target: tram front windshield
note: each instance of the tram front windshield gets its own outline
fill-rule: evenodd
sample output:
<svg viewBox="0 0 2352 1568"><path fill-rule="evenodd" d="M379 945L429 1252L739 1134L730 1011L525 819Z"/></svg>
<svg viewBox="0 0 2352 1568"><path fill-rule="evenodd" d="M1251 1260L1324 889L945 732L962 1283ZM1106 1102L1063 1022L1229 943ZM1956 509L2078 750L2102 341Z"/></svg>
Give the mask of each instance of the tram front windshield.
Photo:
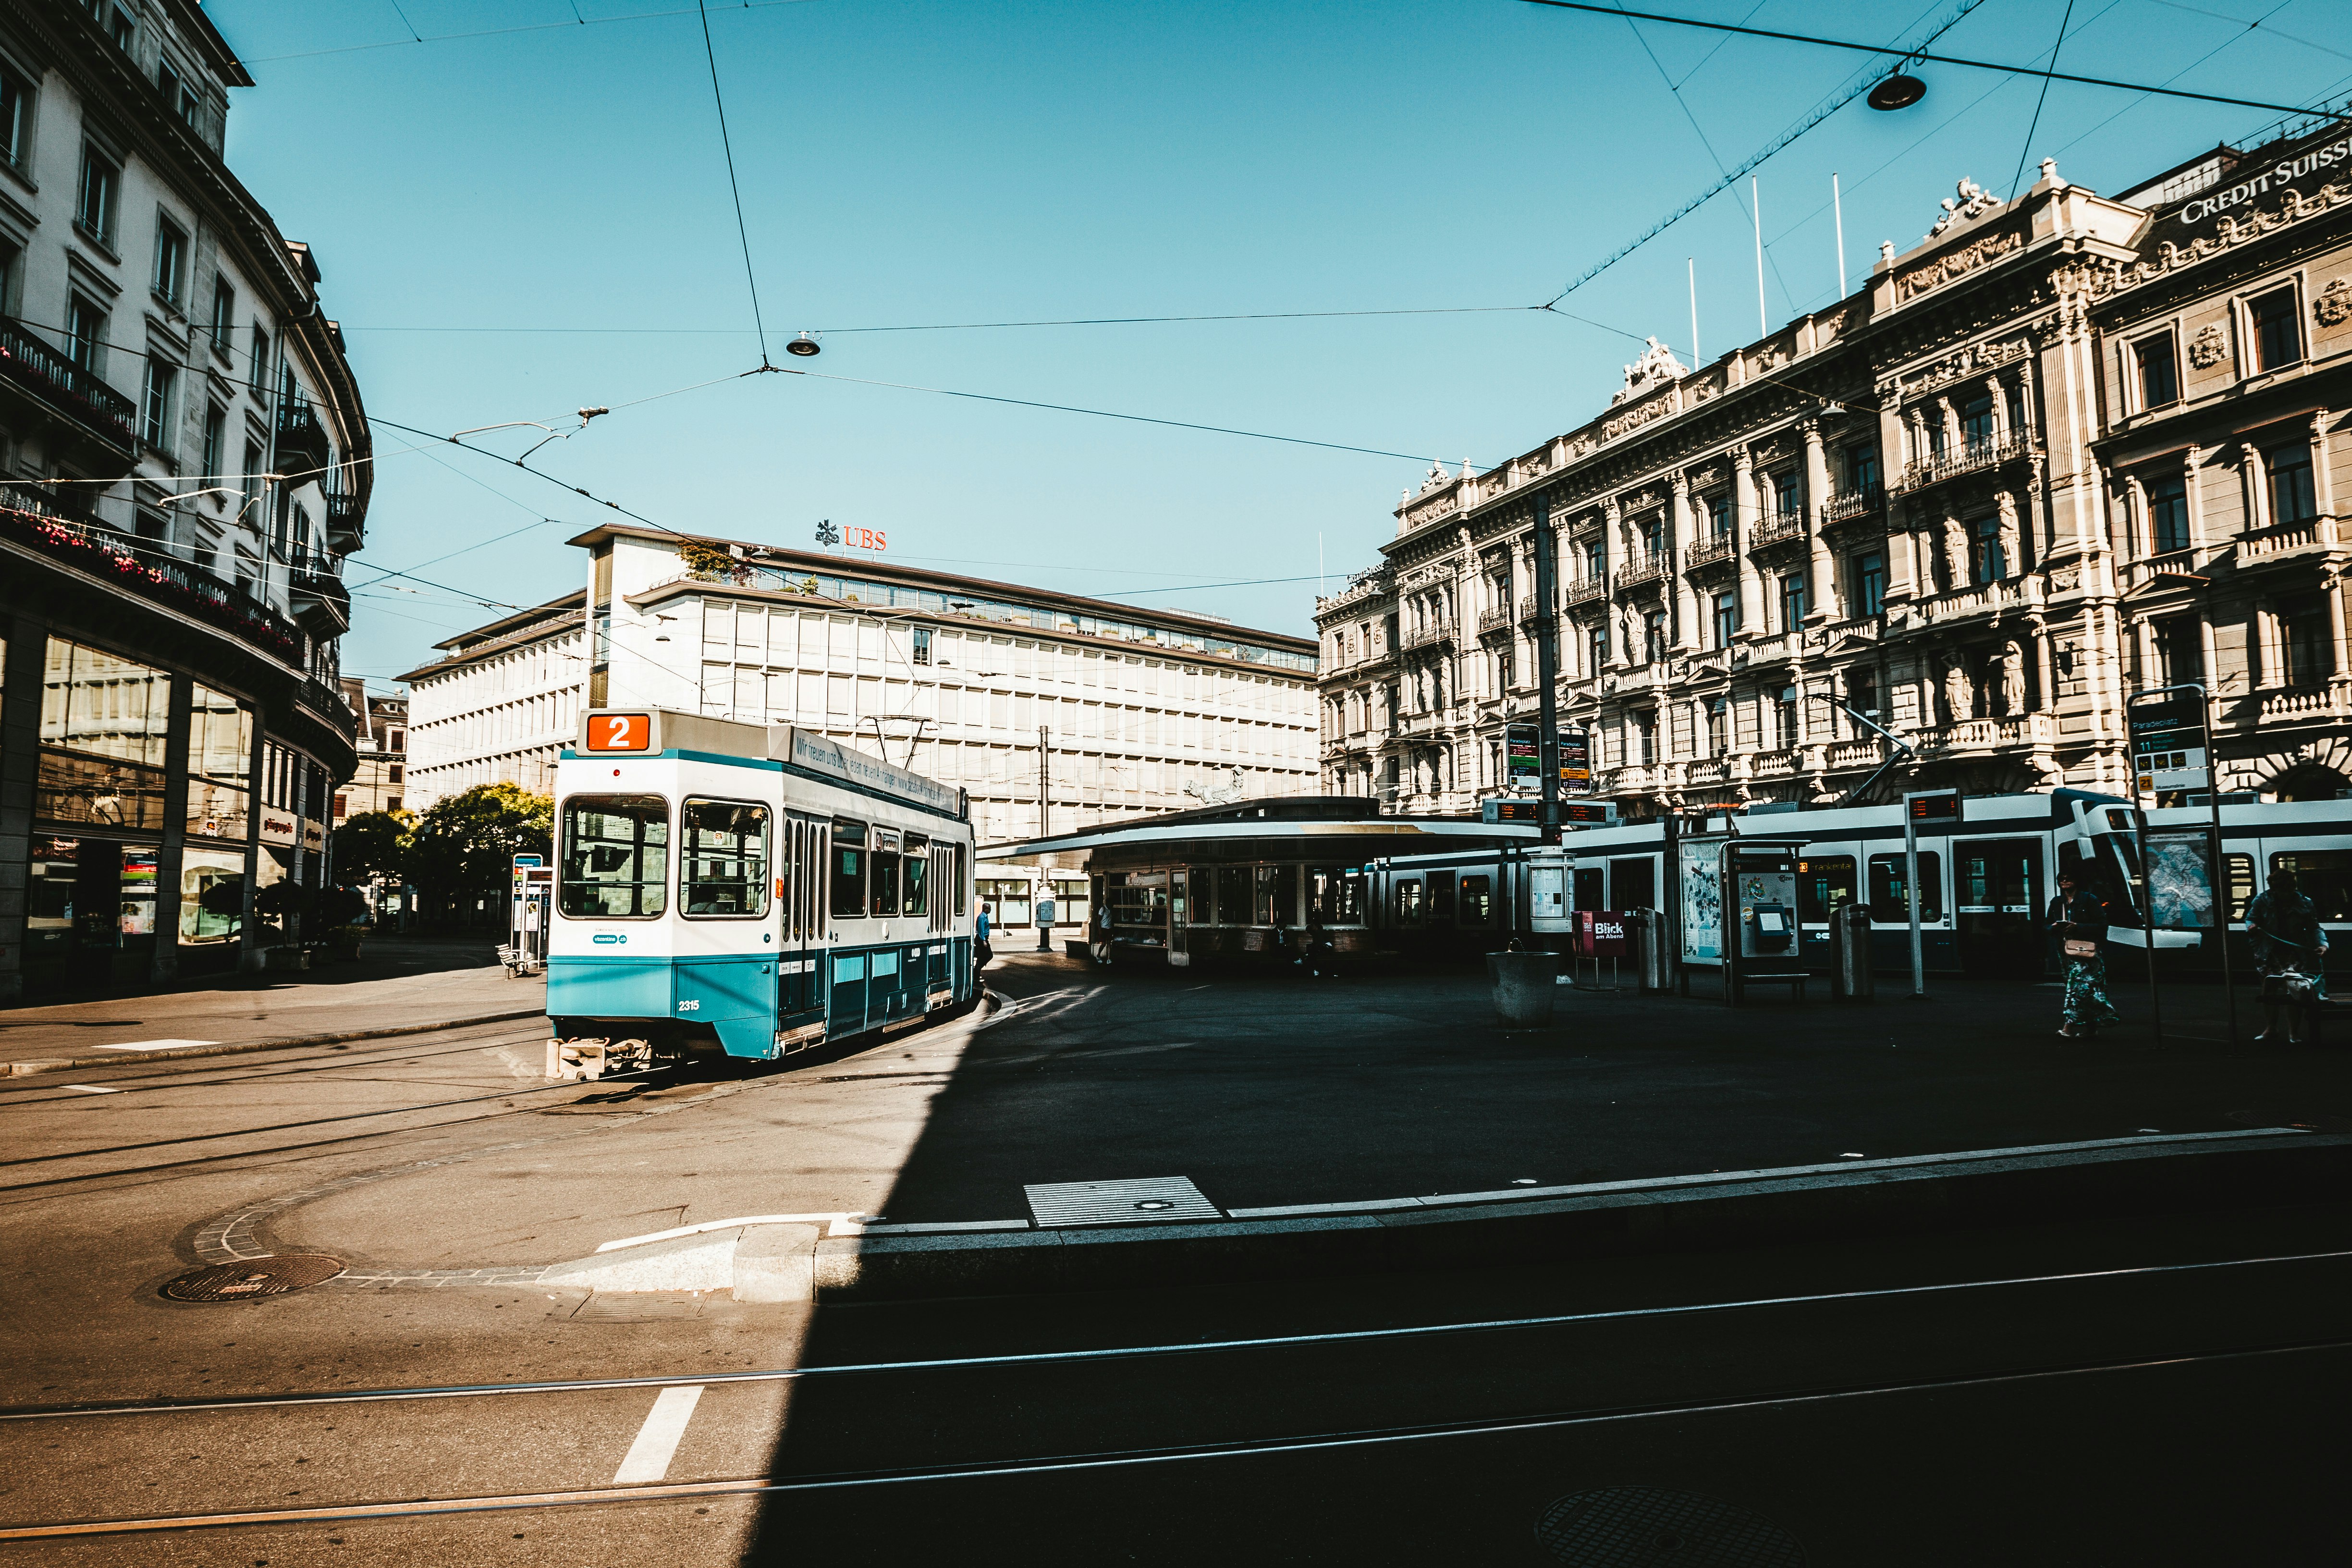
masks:
<svg viewBox="0 0 2352 1568"><path fill-rule="evenodd" d="M566 800L562 815L559 909L563 915L577 918L652 918L666 909L667 858L669 826L667 801L656 795L577 795Z"/></svg>

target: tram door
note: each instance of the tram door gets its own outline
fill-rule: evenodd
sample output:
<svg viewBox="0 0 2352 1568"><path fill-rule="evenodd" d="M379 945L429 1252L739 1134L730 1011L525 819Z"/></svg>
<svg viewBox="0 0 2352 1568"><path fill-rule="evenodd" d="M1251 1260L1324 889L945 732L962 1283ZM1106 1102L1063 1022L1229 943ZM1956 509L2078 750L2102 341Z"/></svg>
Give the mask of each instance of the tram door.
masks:
<svg viewBox="0 0 2352 1568"><path fill-rule="evenodd" d="M1973 977L2033 980L2041 977L2044 965L2042 843L2033 839L1958 841L1954 847L1956 929L1962 973Z"/></svg>
<svg viewBox="0 0 2352 1568"><path fill-rule="evenodd" d="M789 1033L824 1024L825 992L821 969L824 945L823 931L826 823L795 813L787 813L779 893L779 1033Z"/></svg>

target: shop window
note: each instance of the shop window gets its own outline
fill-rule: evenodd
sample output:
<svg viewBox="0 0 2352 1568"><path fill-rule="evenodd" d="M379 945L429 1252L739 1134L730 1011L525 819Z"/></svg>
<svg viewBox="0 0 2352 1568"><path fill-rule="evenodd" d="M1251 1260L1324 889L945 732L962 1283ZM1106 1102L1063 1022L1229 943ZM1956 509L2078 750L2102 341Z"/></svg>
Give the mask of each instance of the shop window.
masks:
<svg viewBox="0 0 2352 1568"><path fill-rule="evenodd" d="M992 928L1025 927L1032 923L1031 886L1025 879L982 879L978 885L982 904L989 914Z"/></svg>
<svg viewBox="0 0 2352 1568"><path fill-rule="evenodd" d="M1868 864L1872 920L1878 924L1908 924L1909 917L1906 858L1898 854L1870 857ZM1935 923L1943 919L1939 857L1937 852L1923 850L1917 856L1920 884L1920 918L1923 923Z"/></svg>
<svg viewBox="0 0 2352 1568"><path fill-rule="evenodd" d="M763 805L688 798L681 809L680 895L683 912L689 917L753 917L764 915L769 904L768 860L769 809Z"/></svg>
<svg viewBox="0 0 2352 1568"><path fill-rule="evenodd" d="M667 801L656 795L577 795L565 800L562 813L559 907L562 915L586 919L643 919L659 916L666 909L668 815Z"/></svg>
<svg viewBox="0 0 2352 1568"><path fill-rule="evenodd" d="M163 826L163 758L170 724L170 677L160 669L54 637L47 642L36 814L58 821L155 830Z"/></svg>
<svg viewBox="0 0 2352 1568"><path fill-rule="evenodd" d="M241 929L245 893L246 860L242 853L188 846L183 848L180 877L179 943L193 946L221 945L234 941Z"/></svg>

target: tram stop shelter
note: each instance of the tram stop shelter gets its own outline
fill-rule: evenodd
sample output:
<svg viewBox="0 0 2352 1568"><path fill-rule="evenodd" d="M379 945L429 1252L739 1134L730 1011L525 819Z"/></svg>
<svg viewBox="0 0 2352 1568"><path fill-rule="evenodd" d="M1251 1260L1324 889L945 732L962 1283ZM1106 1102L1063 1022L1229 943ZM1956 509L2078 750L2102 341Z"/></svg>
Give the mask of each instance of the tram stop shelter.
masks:
<svg viewBox="0 0 2352 1568"><path fill-rule="evenodd" d="M1068 945L1102 962L1154 958L1181 968L1199 957L1274 963L1297 952L1318 927L1340 956L1369 957L1375 950L1376 912L1367 905L1367 869L1377 859L1416 854L1491 850L1503 861L1538 837L1533 825L1382 814L1373 796L1316 795L1265 799L1107 823L1069 834L983 847L976 854L978 863L1049 863L1057 874L1081 868L1090 881L1092 911L1084 944Z"/></svg>

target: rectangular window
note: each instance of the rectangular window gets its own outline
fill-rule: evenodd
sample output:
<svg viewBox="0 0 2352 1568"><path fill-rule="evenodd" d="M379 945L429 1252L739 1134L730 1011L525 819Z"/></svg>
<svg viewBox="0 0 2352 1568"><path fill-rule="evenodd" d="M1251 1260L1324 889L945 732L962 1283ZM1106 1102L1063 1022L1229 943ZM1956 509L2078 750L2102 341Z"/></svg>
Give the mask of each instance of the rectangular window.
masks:
<svg viewBox="0 0 2352 1568"><path fill-rule="evenodd" d="M1663 661L1667 655L1668 635L1667 613L1663 609L1654 609L1646 613L1644 618L1644 647L1646 659L1653 663Z"/></svg>
<svg viewBox="0 0 2352 1568"><path fill-rule="evenodd" d="M209 331L215 353L226 354L232 352L233 321L236 300L236 288L225 275L215 275Z"/></svg>
<svg viewBox="0 0 2352 1568"><path fill-rule="evenodd" d="M2168 332L2143 341L2134 346L2134 356L2137 365L2141 406L2147 410L2165 407L2179 400L2174 336Z"/></svg>
<svg viewBox="0 0 2352 1568"><path fill-rule="evenodd" d="M2158 554L2186 551L2190 545L2185 476L2175 475L2145 481L2143 486L2147 510L2151 552Z"/></svg>
<svg viewBox="0 0 2352 1568"><path fill-rule="evenodd" d="M1307 876L1308 923L1325 925L1362 925L1364 918L1364 879L1361 874L1334 867L1309 867Z"/></svg>
<svg viewBox="0 0 2352 1568"><path fill-rule="evenodd" d="M1971 531L1971 563L1973 580L1979 584L2003 580L2008 574L2009 569L2000 541L1997 518L1986 518L1974 522Z"/></svg>
<svg viewBox="0 0 2352 1568"><path fill-rule="evenodd" d="M683 913L688 917L746 918L765 915L769 905L768 853L769 809L759 804L689 798L681 806L680 896Z"/></svg>
<svg viewBox="0 0 2352 1568"><path fill-rule="evenodd" d="M13 167L23 168L28 156L34 98L30 86L12 71L0 67L0 159Z"/></svg>
<svg viewBox="0 0 2352 1568"><path fill-rule="evenodd" d="M1798 706L1795 688L1791 687L1781 688L1773 704L1775 732L1774 745L1785 750L1800 743L1798 730Z"/></svg>
<svg viewBox="0 0 2352 1568"><path fill-rule="evenodd" d="M2162 679L2166 684L2186 683L2203 679L2202 626L2197 614L2170 616L2155 624L2156 642Z"/></svg>
<svg viewBox="0 0 2352 1568"><path fill-rule="evenodd" d="M929 839L924 836L909 833L904 836L901 911L906 916L927 916L929 912L929 877L930 847Z"/></svg>
<svg viewBox="0 0 2352 1568"><path fill-rule="evenodd" d="M1799 629L1807 612L1805 578L1801 572L1783 574L1780 581L1780 622L1783 631L1793 632Z"/></svg>
<svg viewBox="0 0 2352 1568"><path fill-rule="evenodd" d="M580 795L568 798L563 805L558 898L560 912L568 917L588 919L646 919L661 915L666 907L668 820L667 802L658 795Z"/></svg>
<svg viewBox="0 0 2352 1568"><path fill-rule="evenodd" d="M2290 852L2273 852L2270 858L2273 874L2284 869L2294 871L2302 893L2312 901L2315 915L2324 922L2342 922L2352 919L2352 851L2338 849L2301 849Z"/></svg>
<svg viewBox="0 0 2352 1568"><path fill-rule="evenodd" d="M178 379L178 369L151 354L147 361L142 414L142 437L148 445L161 451L168 452L172 446L173 411Z"/></svg>
<svg viewBox="0 0 2352 1568"><path fill-rule="evenodd" d="M866 824L845 819L835 819L832 829L829 909L835 918L863 919L866 912Z"/></svg>
<svg viewBox="0 0 2352 1568"><path fill-rule="evenodd" d="M2268 478L2273 524L2284 525L2310 521L2317 516L2311 447L2307 442L2297 442L2266 450L2263 455Z"/></svg>
<svg viewBox="0 0 2352 1568"><path fill-rule="evenodd" d="M159 59L157 69L157 83L160 94L167 106L176 106L183 90L183 80L178 71L168 59Z"/></svg>
<svg viewBox="0 0 2352 1568"><path fill-rule="evenodd" d="M95 375L102 374L108 327L108 316L89 300L76 294L69 300L67 316L67 357L76 366Z"/></svg>
<svg viewBox="0 0 2352 1568"><path fill-rule="evenodd" d="M1730 534L1732 524L1731 497L1727 490L1707 497L1705 503L1710 538L1721 538Z"/></svg>
<svg viewBox="0 0 2352 1568"><path fill-rule="evenodd" d="M215 405L207 408L204 429L202 461L204 477L208 484L218 484L222 478L225 441L226 412Z"/></svg>
<svg viewBox="0 0 2352 1568"><path fill-rule="evenodd" d="M912 662L921 667L932 664L932 629L926 627L915 627L912 632Z"/></svg>
<svg viewBox="0 0 2352 1568"><path fill-rule="evenodd" d="M1597 582L1602 579L1606 572L1606 554L1604 542L1596 538L1584 543L1584 581Z"/></svg>
<svg viewBox="0 0 2352 1568"><path fill-rule="evenodd" d="M1872 856L1868 861L1871 918L1877 924L1907 924L1909 920L1908 894L1906 883L1906 858L1900 854ZM1937 852L1922 850L1917 855L1920 883L1920 918L1923 923L1938 922L1942 918L1939 859Z"/></svg>
<svg viewBox="0 0 2352 1568"><path fill-rule="evenodd" d="M1731 646L1738 633L1738 608L1736 594L1726 590L1712 595L1712 620L1716 647L1724 648Z"/></svg>
<svg viewBox="0 0 2352 1568"><path fill-rule="evenodd" d="M159 220L155 250L152 291L160 299L176 310L184 308L187 280L189 245L187 235L175 225L167 220Z"/></svg>
<svg viewBox="0 0 2352 1568"><path fill-rule="evenodd" d="M1988 392L1979 394L1962 402L1958 410L1964 444L1967 447L1975 448L1990 443L1993 436L1993 411L1991 395Z"/></svg>
<svg viewBox="0 0 2352 1568"><path fill-rule="evenodd" d="M121 174L118 165L90 144L84 144L74 224L87 235L112 248Z"/></svg>
<svg viewBox="0 0 2352 1568"><path fill-rule="evenodd" d="M1800 478L1796 469L1790 468L1774 472L1769 477L1769 490L1775 512L1784 516L1794 514L1801 510Z"/></svg>
<svg viewBox="0 0 2352 1568"><path fill-rule="evenodd" d="M242 496L239 510L239 520L248 522L254 521L248 515L259 493L262 452L257 445L249 441L244 447L243 468L236 479L236 486Z"/></svg>
<svg viewBox="0 0 2352 1568"><path fill-rule="evenodd" d="M1799 861L1797 883L1800 923L1827 923L1837 908L1853 899L1856 891L1855 861L1852 856L1819 856Z"/></svg>
<svg viewBox="0 0 2352 1568"><path fill-rule="evenodd" d="M1250 867L1217 867L1215 874L1216 891L1214 919L1217 923L1231 925L1244 925L1252 923Z"/></svg>
<svg viewBox="0 0 2352 1568"><path fill-rule="evenodd" d="M2257 372L2266 372L2292 365L2302 358L2294 289L2291 286L2276 289L2249 302L2248 311L2252 328Z"/></svg>
<svg viewBox="0 0 2352 1568"><path fill-rule="evenodd" d="M130 14L119 6L112 6L106 24L108 34L118 48L126 53L132 53L136 32L135 23Z"/></svg>
<svg viewBox="0 0 2352 1568"><path fill-rule="evenodd" d="M1608 636L1605 623L1590 627L1587 639L1588 676L1596 675L1607 665L1609 653Z"/></svg>
<svg viewBox="0 0 2352 1568"><path fill-rule="evenodd" d="M252 358L249 369L249 386L256 398L266 397L270 366L271 343L269 334L257 320L252 328Z"/></svg>
<svg viewBox="0 0 2352 1568"><path fill-rule="evenodd" d="M1864 493L1877 489L1881 484L1878 448L1874 443L1864 443L1847 447L1844 454L1847 487L1854 492Z"/></svg>
<svg viewBox="0 0 2352 1568"><path fill-rule="evenodd" d="M900 891L899 880L902 860L899 834L895 830L877 827L873 830L872 861L869 879L871 913L877 917L896 916L899 911Z"/></svg>
<svg viewBox="0 0 2352 1568"><path fill-rule="evenodd" d="M2295 687L2315 687L2324 684L2333 672L2333 641L2327 623L2326 599L2321 595L2306 595L2281 601L2277 613L2285 685Z"/></svg>
<svg viewBox="0 0 2352 1568"><path fill-rule="evenodd" d="M1857 555L1853 562L1853 577L1856 609L1862 616L1874 616L1884 613L1886 587L1885 558L1883 552L1872 552Z"/></svg>
<svg viewBox="0 0 2352 1568"><path fill-rule="evenodd" d="M994 928L1027 926L1032 923L1031 885L1022 879L982 879L979 884L980 896Z"/></svg>
<svg viewBox="0 0 2352 1568"><path fill-rule="evenodd" d="M404 767L402 763L387 763L387 784L400 784L404 782Z"/></svg>

